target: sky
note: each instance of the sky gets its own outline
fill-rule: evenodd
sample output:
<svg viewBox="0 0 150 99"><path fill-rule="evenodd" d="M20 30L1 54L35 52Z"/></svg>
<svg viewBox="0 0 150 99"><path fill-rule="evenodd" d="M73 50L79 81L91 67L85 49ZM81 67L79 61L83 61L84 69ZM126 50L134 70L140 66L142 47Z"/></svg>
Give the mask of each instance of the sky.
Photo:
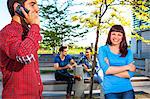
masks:
<svg viewBox="0 0 150 99"><path fill-rule="evenodd" d="M0 0L0 31L6 24L10 23L11 19L9 13L7 9L7 0Z"/></svg>
<svg viewBox="0 0 150 99"><path fill-rule="evenodd" d="M7 0L0 0L0 30L6 25L11 22L11 18L8 11L7 6ZM91 43L95 43L96 36L96 32L92 31L94 32L87 33L87 34L82 41L81 39L76 43L74 44L77 44L79 46L85 46L83 47L87 46L91 46ZM100 36L99 42L99 46L104 45L107 37L106 34L104 34ZM130 12L128 11L126 11L125 15L130 18L132 17ZM42 1L43 0L38 0L39 5ZM61 0L59 1L63 2L66 0ZM131 40L129 39L131 38L127 38L127 41ZM124 29L127 30L128 34L129 33L128 29ZM76 0L79 1L81 0ZM80 8L79 6L78 8Z"/></svg>

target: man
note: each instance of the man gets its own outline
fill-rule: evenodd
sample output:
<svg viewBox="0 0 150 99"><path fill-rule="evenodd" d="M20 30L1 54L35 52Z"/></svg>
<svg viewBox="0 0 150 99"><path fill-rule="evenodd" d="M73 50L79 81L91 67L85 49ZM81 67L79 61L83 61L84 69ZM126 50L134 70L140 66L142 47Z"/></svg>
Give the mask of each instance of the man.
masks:
<svg viewBox="0 0 150 99"><path fill-rule="evenodd" d="M79 64L83 64L81 65L83 66L86 73L86 75L88 78L89 80L91 76L92 66L93 59L92 54L92 50L89 46L87 49L86 47L86 51L84 57L83 55L79 61ZM102 81L101 77L103 76L101 69L99 68L101 67L96 66L96 70L94 76L94 80L98 82L100 85Z"/></svg>
<svg viewBox="0 0 150 99"><path fill-rule="evenodd" d="M77 76L77 75L75 76L70 74L67 70L67 69L71 69L76 66L76 63L75 62L70 55L67 55L67 48L66 46L62 46L61 48L60 46L59 53L55 58L54 61L54 67L56 70L55 74L55 78L58 82L59 80L62 81L67 81L67 93L66 98L69 99L70 99L71 95L71 93L73 85L74 78L78 80L81 80L82 79L81 76Z"/></svg>
<svg viewBox="0 0 150 99"><path fill-rule="evenodd" d="M12 19L11 23L4 27L0 32L0 65L3 76L3 85L2 98L5 99L41 99L42 97L43 84L42 84L39 70L38 57L37 53L39 46L38 42L42 39L41 38L39 31L40 31L39 23L40 25L39 14L38 16L39 9L36 0L8 0L7 3L8 9L12 18ZM26 13L22 6L20 9L25 17L23 17L17 13L16 12L18 5L24 6L27 9L30 11Z"/></svg>

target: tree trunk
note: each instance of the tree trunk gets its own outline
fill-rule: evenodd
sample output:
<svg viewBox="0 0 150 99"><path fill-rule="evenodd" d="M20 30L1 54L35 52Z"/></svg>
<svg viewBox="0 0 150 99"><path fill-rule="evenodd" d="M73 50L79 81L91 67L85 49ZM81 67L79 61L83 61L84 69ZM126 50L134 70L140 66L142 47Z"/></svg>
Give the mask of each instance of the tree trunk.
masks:
<svg viewBox="0 0 150 99"><path fill-rule="evenodd" d="M92 65L92 72L91 76L90 89L90 99L92 99L92 95L93 87L94 78L93 80L95 72L96 61L97 53L98 46L99 32L99 27L97 27L96 36L96 40L94 50L95 51L94 54L94 59Z"/></svg>

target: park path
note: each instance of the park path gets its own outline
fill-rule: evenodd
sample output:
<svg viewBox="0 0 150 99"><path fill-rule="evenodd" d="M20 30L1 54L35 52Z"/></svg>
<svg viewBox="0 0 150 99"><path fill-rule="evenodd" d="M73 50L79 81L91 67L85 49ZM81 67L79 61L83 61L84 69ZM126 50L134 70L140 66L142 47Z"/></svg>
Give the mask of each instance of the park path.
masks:
<svg viewBox="0 0 150 99"><path fill-rule="evenodd" d="M133 87L136 92L142 92L146 93L150 95L150 78L148 77L133 77L132 80L133 80L132 83ZM41 75L42 81L48 80L55 79L54 76L54 74L43 74ZM2 83L0 80L0 99L1 99L2 87ZM150 97L148 98L150 99Z"/></svg>

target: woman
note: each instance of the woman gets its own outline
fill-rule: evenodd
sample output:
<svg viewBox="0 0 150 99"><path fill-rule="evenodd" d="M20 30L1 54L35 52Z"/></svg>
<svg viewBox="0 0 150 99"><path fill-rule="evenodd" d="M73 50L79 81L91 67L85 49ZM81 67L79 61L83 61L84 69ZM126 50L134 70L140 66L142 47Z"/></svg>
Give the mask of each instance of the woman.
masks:
<svg viewBox="0 0 150 99"><path fill-rule="evenodd" d="M105 99L135 99L135 97L132 85L131 84L130 78L133 77L134 73L136 69L135 65L133 63L133 56L131 50L126 47L128 47L127 44L125 34L125 32L122 26L120 25L115 25L110 29L107 40L106 45L99 48L99 52L98 57L100 66L102 69L104 73L104 78L102 84L105 96Z"/></svg>

